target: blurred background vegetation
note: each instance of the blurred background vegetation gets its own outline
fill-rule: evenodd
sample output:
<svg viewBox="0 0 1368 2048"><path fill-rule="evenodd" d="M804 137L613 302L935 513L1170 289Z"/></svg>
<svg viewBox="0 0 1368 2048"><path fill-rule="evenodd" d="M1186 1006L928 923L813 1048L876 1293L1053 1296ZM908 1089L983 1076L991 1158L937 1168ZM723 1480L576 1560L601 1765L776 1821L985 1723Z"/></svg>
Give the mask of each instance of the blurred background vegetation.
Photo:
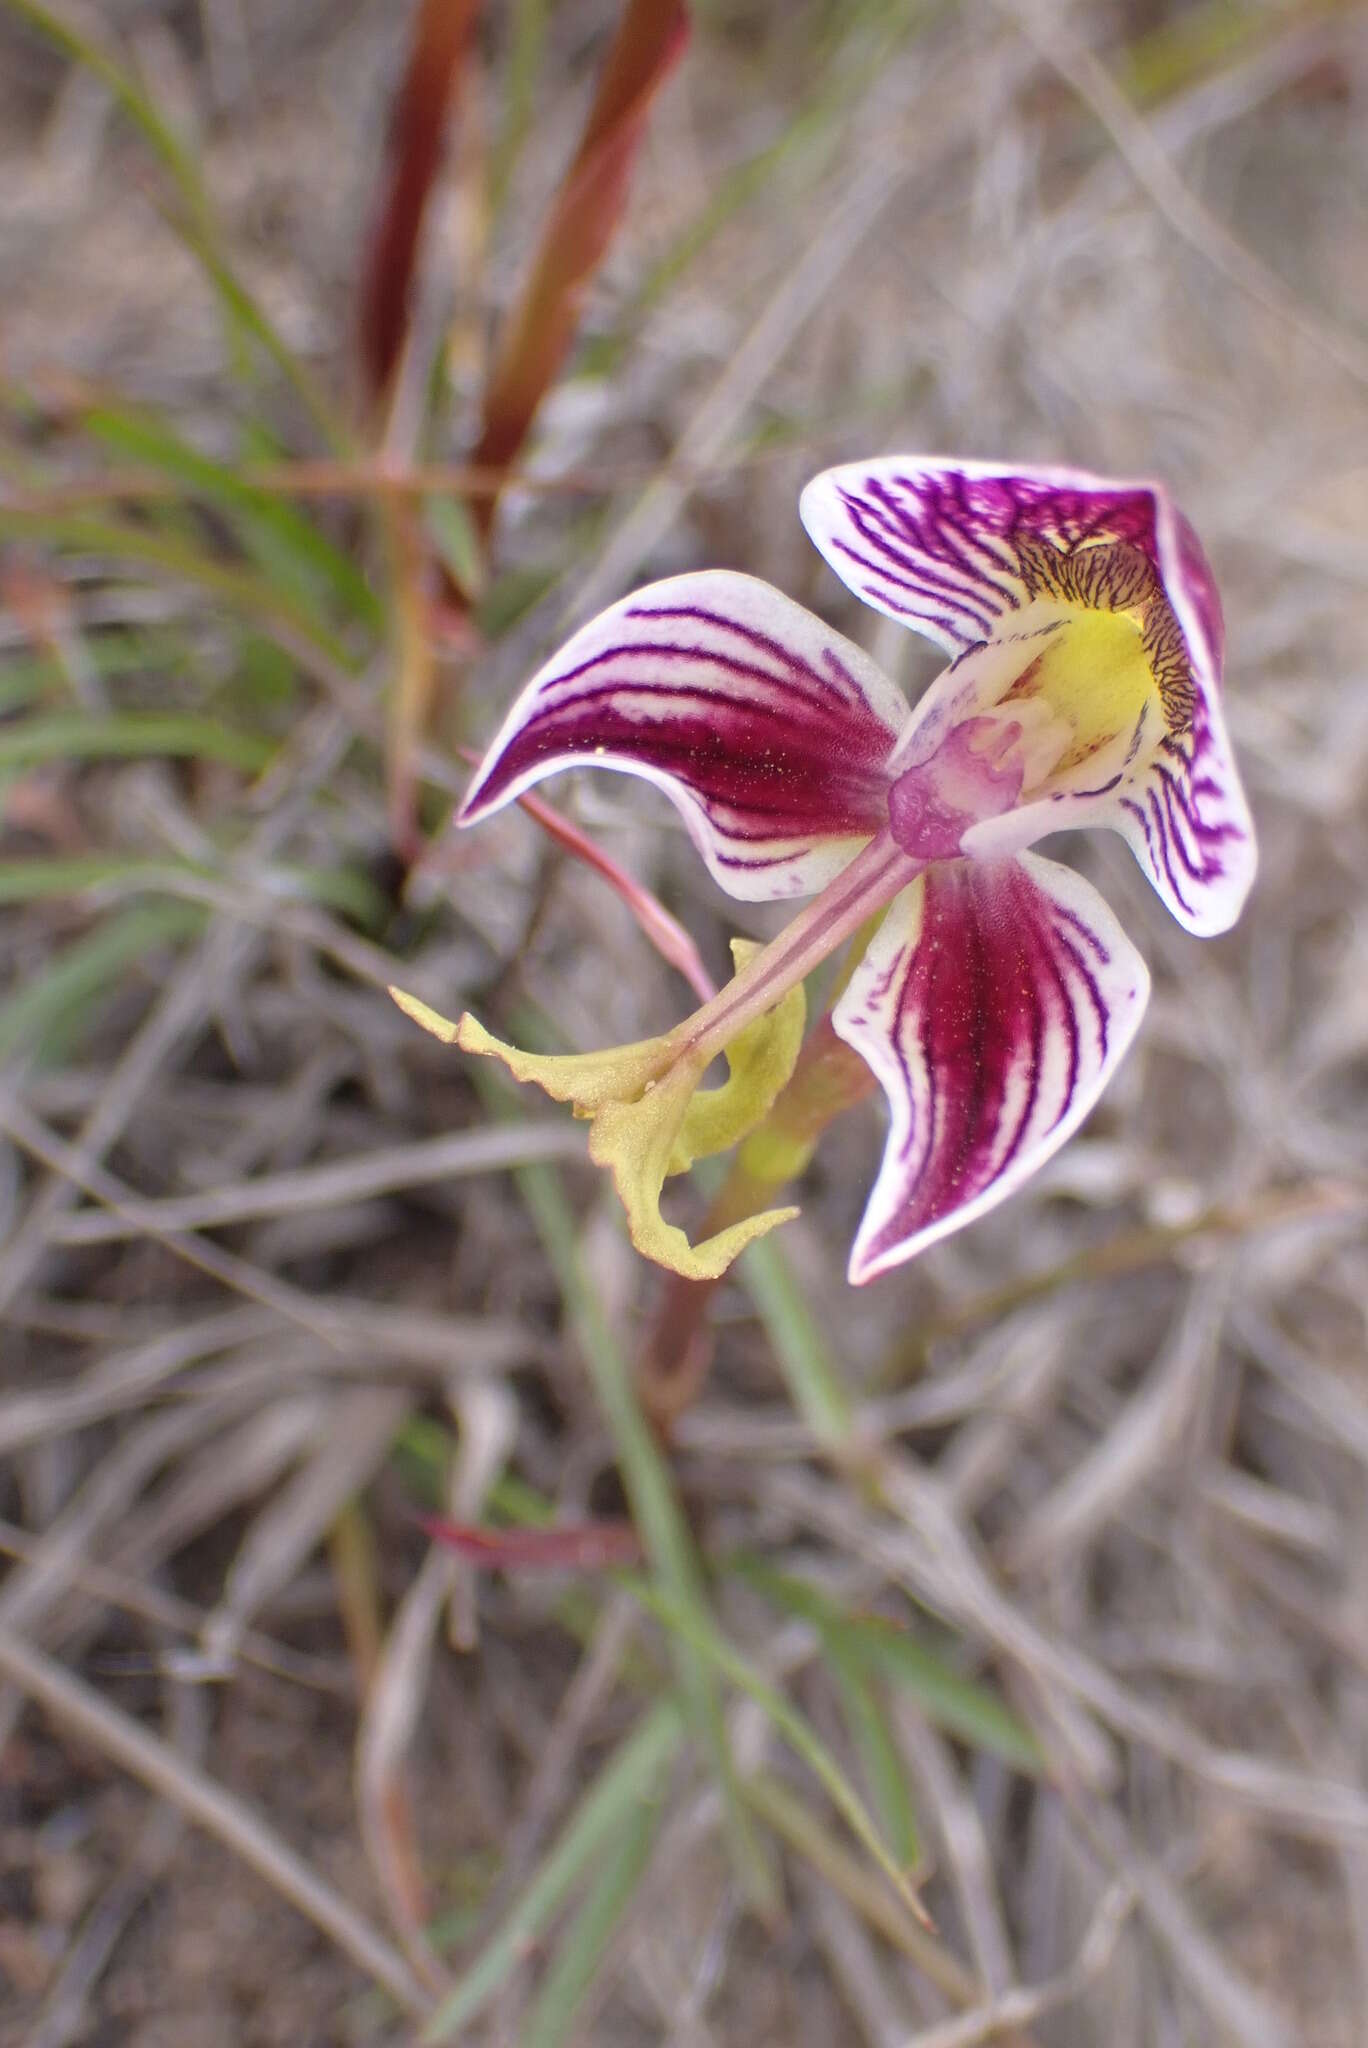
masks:
<svg viewBox="0 0 1368 2048"><path fill-rule="evenodd" d="M1368 24L1332 0L694 0L586 0L105 0L96 8L0 0L0 1945L3 2043L469 2043L750 2048L1357 2044L1368 2005L1368 1384L1365 1380L1368 987ZM708 563L758 572L846 627L914 691L933 673L931 651L851 604L799 530L797 488L822 464L903 446L1163 475L1205 538L1227 601L1230 715L1260 829L1264 872L1240 930L1203 945L1169 925L1119 844L1074 848L1155 968L1156 996L1137 1048L1088 1127L1023 1195L911 1266L853 1295L843 1269L880 1140L872 1103L833 1131L802 1188L802 1219L748 1254L717 1298L713 1366L665 1440L644 1423L632 1360L659 1294L567 1120L420 1037L384 986L578 1049L665 1028L692 1000L574 833L657 892L720 975L729 932L772 923L720 900L663 799L617 778L551 788L571 841L517 812L455 841L448 814L512 693L574 623L645 577ZM424 1533L431 1513L466 1531L455 1551Z"/></svg>

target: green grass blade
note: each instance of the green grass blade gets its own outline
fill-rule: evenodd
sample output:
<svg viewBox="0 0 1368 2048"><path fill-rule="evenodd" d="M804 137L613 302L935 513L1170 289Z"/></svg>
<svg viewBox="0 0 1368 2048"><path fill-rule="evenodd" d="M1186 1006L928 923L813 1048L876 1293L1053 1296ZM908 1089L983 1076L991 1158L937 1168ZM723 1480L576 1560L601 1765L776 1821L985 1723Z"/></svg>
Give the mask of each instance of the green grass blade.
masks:
<svg viewBox="0 0 1368 2048"><path fill-rule="evenodd" d="M923 9L920 0L849 0L833 14L835 33L816 42L813 67L820 83L775 137L750 156L725 170L695 215L684 224L645 275L614 335L608 337L596 360L607 369L623 351L629 334L641 318L664 298L716 236L751 200L773 191L780 173L800 194L815 185L841 138L842 126Z"/></svg>
<svg viewBox="0 0 1368 2048"><path fill-rule="evenodd" d="M948 1658L907 1633L874 1618L853 1621L806 1583L747 1565L747 1576L772 1598L808 1619L819 1629L833 1657L858 1670L874 1671L915 1693L924 1712L935 1724L1026 1772L1037 1772L1042 1764L1039 1748L1029 1731L992 1689L957 1673ZM843 1384L830 1359L820 1331L793 1276L786 1254L773 1238L749 1247L737 1269L766 1327L782 1373L798 1408L819 1440L835 1450L851 1441L852 1413Z"/></svg>
<svg viewBox="0 0 1368 2048"><path fill-rule="evenodd" d="M303 512L274 493L243 483L231 467L203 454L162 421L132 409L102 407L84 414L83 425L113 455L161 472L229 513L246 555L301 607L332 602L376 632L384 625L383 608L355 563L336 548Z"/></svg>
<svg viewBox="0 0 1368 2048"><path fill-rule="evenodd" d="M82 641L82 657L97 678L113 678L132 673L142 676L163 672L186 664L190 656L184 635L179 632L157 633L121 628L84 634ZM0 661L0 713L15 710L44 697L70 701L70 686L64 661L51 653L17 655Z"/></svg>
<svg viewBox="0 0 1368 2048"><path fill-rule="evenodd" d="M975 1748L991 1753L1028 1776L1041 1773L1045 1758L1030 1730L991 1687L957 1672L947 1656L891 1625L871 1619L853 1628L855 1655L891 1682L914 1694L923 1713L939 1727Z"/></svg>
<svg viewBox="0 0 1368 2048"><path fill-rule="evenodd" d="M659 1830L662 1808L649 1792L635 1804L624 1827L552 1961L522 2035L521 2048L557 2048L573 2031L579 2010L594 1983L610 1943L644 1873Z"/></svg>
<svg viewBox="0 0 1368 2048"><path fill-rule="evenodd" d="M65 691L65 673L61 662L48 656L28 656L0 663L0 714L19 709L47 695L58 695Z"/></svg>
<svg viewBox="0 0 1368 2048"><path fill-rule="evenodd" d="M129 72L99 45L39 0L2 0L10 11L98 78L168 171L186 216L175 223L218 290L221 300L239 330L257 342L292 384L327 440L340 452L346 451L350 438L308 372L222 254L213 214L195 158Z"/></svg>
<svg viewBox="0 0 1368 2048"><path fill-rule="evenodd" d="M508 55L505 70L504 107L497 144L493 152L489 184L489 210L491 221L499 221L510 181L531 124L536 80L541 60L550 11L550 0L512 0Z"/></svg>
<svg viewBox="0 0 1368 2048"><path fill-rule="evenodd" d="M946 1654L881 1617L852 1615L810 1582L775 1569L760 1560L746 1557L733 1560L733 1567L746 1582L781 1609L811 1622L835 1655L859 1672L874 1674L912 1693L928 1719L945 1731L996 1756L1026 1774L1036 1774L1044 1767L1041 1751L1030 1731L990 1686L957 1672Z"/></svg>
<svg viewBox="0 0 1368 2048"><path fill-rule="evenodd" d="M260 772L274 756L278 744L257 734L240 731L194 713L127 711L108 714L65 712L32 717L0 726L0 770L20 769L56 759L63 760L160 756L211 760L251 774Z"/></svg>
<svg viewBox="0 0 1368 2048"><path fill-rule="evenodd" d="M171 857L156 858L103 854L65 859L0 862L0 906L64 898L76 899L97 892L111 898L133 895L168 895L183 899L208 899L211 891L223 888L224 874L209 864ZM381 929L390 908L382 891L361 871L344 867L329 869L281 865L264 869L252 877L279 899L308 901L338 912L371 931Z"/></svg>
<svg viewBox="0 0 1368 2048"><path fill-rule="evenodd" d="M423 518L427 534L462 595L473 605L483 598L486 579L485 564L479 534L468 507L460 498L432 496L423 501Z"/></svg>
<svg viewBox="0 0 1368 2048"><path fill-rule="evenodd" d="M684 1732L682 1715L673 1700L653 1707L602 1770L579 1803L554 1846L498 1930L468 1971L459 1979L426 2026L421 2040L430 2044L451 2040L501 1987L602 1850L620 1834L642 1802L648 1800L680 1747Z"/></svg>
<svg viewBox="0 0 1368 2048"><path fill-rule="evenodd" d="M520 1169L516 1178L558 1279L610 1427L633 1514L655 1578L672 1610L690 1619L693 1632L679 1631L673 1641L677 1671L694 1730L711 1762L723 1794L729 1836L741 1879L754 1904L765 1914L778 1908L777 1882L739 1795L720 1710L707 1663L696 1654L698 1643L714 1634L707 1606L702 1571L663 1458L637 1403L627 1359L615 1338L579 1257L574 1220L556 1169L537 1165Z"/></svg>
<svg viewBox="0 0 1368 2048"><path fill-rule="evenodd" d="M210 216L204 211L174 225L210 279L241 334L254 341L294 389L327 447L335 456L346 457L357 452L355 436L295 351L291 348L224 255Z"/></svg>
<svg viewBox="0 0 1368 2048"><path fill-rule="evenodd" d="M330 660L350 666L344 644L320 622L314 608L299 603L261 574L221 562L205 550L170 534L129 522L80 514L50 514L0 506L0 539L11 538L153 568L209 592L231 610L244 614L265 630L278 626L319 648Z"/></svg>
<svg viewBox="0 0 1368 2048"><path fill-rule="evenodd" d="M773 1235L751 1245L738 1262L737 1273L769 1336L782 1376L796 1406L820 1442L832 1448L846 1444L851 1436L853 1413L845 1386L830 1360L815 1320L795 1281L786 1251Z"/></svg>
<svg viewBox="0 0 1368 2048"><path fill-rule="evenodd" d="M5 6L72 59L93 73L106 88L169 171L186 205L199 213L207 203L196 162L175 131L159 114L153 102L141 91L132 77L106 52L38 0L5 0Z"/></svg>
<svg viewBox="0 0 1368 2048"><path fill-rule="evenodd" d="M680 1606L657 1588L633 1584L630 1588L634 1596L670 1630L683 1637L700 1656L757 1703L800 1758L809 1766L858 1840L886 1874L901 1899L916 1913L921 1909L904 1870L840 1764L800 1712L707 1618Z"/></svg>
<svg viewBox="0 0 1368 2048"><path fill-rule="evenodd" d="M1346 0L1303 0L1293 5L1246 4L1246 0L1197 0L1137 35L1113 60L1118 84L1139 105L1160 103L1215 73L1233 68L1255 48L1271 43L1279 35L1293 35L1313 21L1346 10Z"/></svg>
<svg viewBox="0 0 1368 2048"><path fill-rule="evenodd" d="M536 563L514 564L495 576L488 586L475 613L476 626L484 640L497 641L548 595L567 573L564 563L542 561Z"/></svg>
<svg viewBox="0 0 1368 2048"><path fill-rule="evenodd" d="M331 867L297 866L292 864L270 867L260 877L277 893L313 903L336 912L373 933L382 933L393 909L384 891L362 870L342 865Z"/></svg>
<svg viewBox="0 0 1368 2048"><path fill-rule="evenodd" d="M160 946L188 937L202 928L207 914L201 906L176 901L136 905L110 918L84 938L73 943L0 1005L0 1061L22 1050L35 1049L47 1063L69 1052L85 1033L94 1006L126 968Z"/></svg>
<svg viewBox="0 0 1368 2048"><path fill-rule="evenodd" d="M856 1660L829 1644L831 1666L841 1703L842 1711L874 1812L879 1815L891 1849L901 1867L912 1868L921 1858L917 1826L901 1758L876 1690Z"/></svg>
<svg viewBox="0 0 1368 2048"><path fill-rule="evenodd" d="M44 900L79 897L99 888L120 891L155 890L159 880L164 882L169 868L203 876L211 871L196 864L109 855L99 855L50 860L40 859L0 862L0 907Z"/></svg>
<svg viewBox="0 0 1368 2048"><path fill-rule="evenodd" d="M824 1816L810 1808L787 1780L761 1770L745 1781L746 1799L775 1834L821 1878L823 1885L845 1898L865 1922L901 1953L908 1956L951 2003L962 2008L980 2004L982 1986L930 1928L925 1927L889 1893L880 1876L833 1834Z"/></svg>

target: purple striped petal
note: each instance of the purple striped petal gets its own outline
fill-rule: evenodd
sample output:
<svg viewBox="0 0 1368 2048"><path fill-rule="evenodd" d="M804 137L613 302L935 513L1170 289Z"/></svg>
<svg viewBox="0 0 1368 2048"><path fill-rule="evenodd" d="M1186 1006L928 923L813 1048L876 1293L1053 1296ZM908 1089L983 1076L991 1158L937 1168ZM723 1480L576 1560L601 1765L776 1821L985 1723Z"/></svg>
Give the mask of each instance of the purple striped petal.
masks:
<svg viewBox="0 0 1368 2048"><path fill-rule="evenodd" d="M1012 631L1013 616L1034 600L1054 559L1105 543L1123 543L1143 553L1165 588L1179 582L1205 667L1215 673L1220 662L1220 613L1212 579L1195 536L1160 486L1148 481L1115 483L1083 471L1049 467L1016 470L996 464L914 456L890 456L828 470L805 486L799 513L811 538L843 581L865 601L934 639L953 654Z"/></svg>
<svg viewBox="0 0 1368 2048"><path fill-rule="evenodd" d="M621 601L587 624L526 686L490 749L461 812L462 825L484 817L551 773L581 764L630 772L657 784L676 803L715 880L732 896L753 902L813 893L834 877L887 818L887 761L909 714L901 694L861 651L779 592L754 577L710 570L660 581Z"/></svg>
<svg viewBox="0 0 1368 2048"><path fill-rule="evenodd" d="M1148 481L1113 483L1078 470L1010 470L998 465L893 456L826 472L807 486L800 509L808 532L839 575L865 600L935 639L960 659L920 704L902 752L913 759L923 729L930 744L936 723L1006 700L1043 647L1068 644L1068 617L1111 612L1142 622L1144 654L1155 685L1112 733L1105 717L1072 767L1011 813L966 835L965 849L983 857L1020 850L1051 830L1104 824L1122 832L1169 909L1188 929L1205 936L1226 929L1238 916L1257 867L1253 830L1219 703L1224 632L1213 576L1194 532L1162 486Z"/></svg>
<svg viewBox="0 0 1368 2048"><path fill-rule="evenodd" d="M998 862L958 861L935 865L896 900L832 1015L835 1029L868 1063L887 1095L892 1120L884 1158L852 1251L849 1278L856 1285L900 1263L1005 1199L1051 1156L1085 1118L1135 1034L1149 994L1147 969L1097 892L1074 872L1031 854Z"/></svg>
<svg viewBox="0 0 1368 2048"><path fill-rule="evenodd" d="M1255 877L1258 862L1254 831L1217 698L1198 696L1189 730L1162 740L1145 772L1124 778L1112 795L1104 822L1122 831L1149 879L1178 921L1200 937L1227 931L1237 921Z"/></svg>

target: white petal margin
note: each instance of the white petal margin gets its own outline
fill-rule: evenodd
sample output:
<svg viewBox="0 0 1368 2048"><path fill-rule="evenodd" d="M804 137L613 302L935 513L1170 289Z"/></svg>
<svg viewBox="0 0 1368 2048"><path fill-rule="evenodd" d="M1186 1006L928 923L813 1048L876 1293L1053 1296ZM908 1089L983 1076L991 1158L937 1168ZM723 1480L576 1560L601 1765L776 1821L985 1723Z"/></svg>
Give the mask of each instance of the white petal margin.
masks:
<svg viewBox="0 0 1368 2048"><path fill-rule="evenodd" d="M832 1016L835 1029L867 1062L887 1096L891 1123L883 1161L852 1250L848 1279L858 1285L905 1261L1006 1199L1051 1157L1085 1119L1134 1037L1150 994L1147 968L1097 891L1072 870L1030 854L1004 861L938 863L896 899Z"/></svg>
<svg viewBox="0 0 1368 2048"><path fill-rule="evenodd" d="M909 716L903 695L862 651L784 595L758 579L725 571L705 571L657 582L620 601L583 627L526 685L487 754L462 808L460 823L474 823L562 768L590 766L636 774L661 788L674 801L715 880L733 897L757 902L814 893L837 875L887 818L887 761Z"/></svg>

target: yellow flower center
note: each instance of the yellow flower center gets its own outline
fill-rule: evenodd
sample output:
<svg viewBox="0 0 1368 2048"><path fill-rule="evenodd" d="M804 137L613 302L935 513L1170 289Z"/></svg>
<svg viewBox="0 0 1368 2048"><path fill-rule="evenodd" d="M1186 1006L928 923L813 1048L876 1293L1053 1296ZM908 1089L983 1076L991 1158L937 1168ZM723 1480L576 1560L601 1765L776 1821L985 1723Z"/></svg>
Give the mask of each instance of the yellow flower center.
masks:
<svg viewBox="0 0 1368 2048"><path fill-rule="evenodd" d="M1097 542L1068 552L1034 541L1017 550L1029 602L1011 618L1011 629L977 655L976 709L1019 724L1024 800L1041 794L1045 786L1103 781L1166 736L1183 732L1191 723L1194 688L1181 631L1147 557L1127 542Z"/></svg>

